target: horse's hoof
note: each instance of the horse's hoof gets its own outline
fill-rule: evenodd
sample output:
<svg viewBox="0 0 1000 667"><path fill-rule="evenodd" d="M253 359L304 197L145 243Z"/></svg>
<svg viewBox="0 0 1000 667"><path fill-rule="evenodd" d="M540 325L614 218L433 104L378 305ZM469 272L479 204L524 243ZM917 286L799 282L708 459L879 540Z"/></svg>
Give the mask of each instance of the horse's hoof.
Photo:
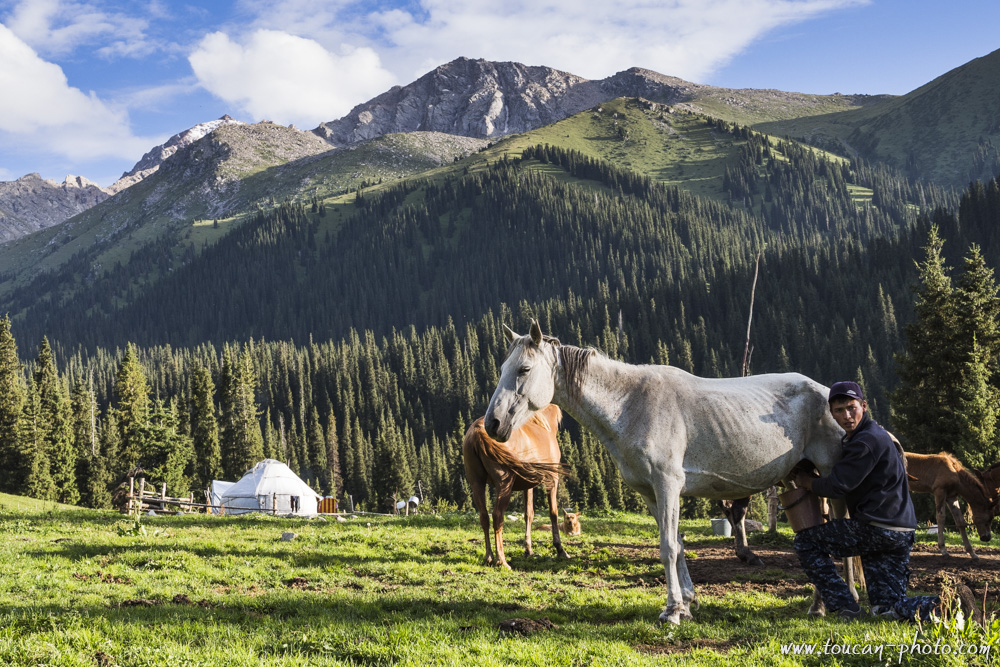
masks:
<svg viewBox="0 0 1000 667"><path fill-rule="evenodd" d="M680 625L681 617L681 610L677 609L667 609L660 614L658 620L659 625L671 624L676 625Z"/></svg>
<svg viewBox="0 0 1000 667"><path fill-rule="evenodd" d="M826 616L826 610L824 605L816 606L814 605L808 610L807 615L811 617L822 618Z"/></svg>
<svg viewBox="0 0 1000 667"><path fill-rule="evenodd" d="M765 565L764 561L758 556L753 553L747 560L747 565L755 567L764 567Z"/></svg>
<svg viewBox="0 0 1000 667"><path fill-rule="evenodd" d="M977 554L973 553L971 554L970 555L972 560L979 560L979 556Z"/></svg>
<svg viewBox="0 0 1000 667"><path fill-rule="evenodd" d="M557 554L559 558L566 559L568 559L567 560L571 558L566 551L560 549Z"/></svg>

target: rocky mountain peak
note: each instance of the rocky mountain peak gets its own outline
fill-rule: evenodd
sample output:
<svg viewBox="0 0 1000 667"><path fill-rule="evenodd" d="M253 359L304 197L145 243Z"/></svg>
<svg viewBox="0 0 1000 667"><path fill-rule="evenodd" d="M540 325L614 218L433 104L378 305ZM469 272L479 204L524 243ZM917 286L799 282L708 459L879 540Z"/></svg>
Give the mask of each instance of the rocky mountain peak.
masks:
<svg viewBox="0 0 1000 667"><path fill-rule="evenodd" d="M146 178L157 171L165 160L172 156L180 149L190 145L224 125L235 124L243 125L242 121L235 120L227 114L218 119L198 124L173 136L164 143L148 151L130 171L125 173L109 188L112 193L116 193Z"/></svg>
<svg viewBox="0 0 1000 667"><path fill-rule="evenodd" d="M30 173L14 181L0 183L0 242L7 241L59 223L107 199L111 193L84 177L68 175L62 184L42 177L37 173Z"/></svg>

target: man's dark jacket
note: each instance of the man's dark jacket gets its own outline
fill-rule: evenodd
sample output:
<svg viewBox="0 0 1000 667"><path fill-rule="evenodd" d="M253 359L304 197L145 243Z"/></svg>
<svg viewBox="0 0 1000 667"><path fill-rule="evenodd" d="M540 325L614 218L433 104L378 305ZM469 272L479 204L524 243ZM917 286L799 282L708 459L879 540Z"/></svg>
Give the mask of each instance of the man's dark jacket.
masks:
<svg viewBox="0 0 1000 667"><path fill-rule="evenodd" d="M915 514L909 492L907 478L902 456L886 430L875 422L866 411L861 422L850 436L845 436L843 442L842 459L837 462L828 476L815 479L812 486L813 492L822 497L845 499L851 517L867 523L874 522L890 526L915 529L917 525Z"/></svg>

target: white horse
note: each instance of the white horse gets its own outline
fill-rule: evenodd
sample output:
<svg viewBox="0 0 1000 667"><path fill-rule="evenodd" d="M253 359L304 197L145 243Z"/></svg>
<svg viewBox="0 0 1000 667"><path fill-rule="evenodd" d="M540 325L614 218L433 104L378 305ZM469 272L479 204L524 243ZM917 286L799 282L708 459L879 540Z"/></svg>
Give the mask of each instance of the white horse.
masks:
<svg viewBox="0 0 1000 667"><path fill-rule="evenodd" d="M658 620L678 624L682 618L691 618L690 607L696 597L678 539L680 495L720 499L739 499L764 490L781 481L790 481L793 467L806 458L825 476L841 456L843 430L832 420L827 401L828 388L802 375L790 373L727 379L702 379L670 366L637 366L611 360L593 350L561 345L557 339L544 336L534 320L528 336L519 336L505 326L510 348L485 416L486 431L502 443L535 412L554 402L596 435L608 449L627 484L642 496L658 523L661 555L667 584L667 605ZM825 613L817 593L810 614ZM844 504L834 502L834 515L844 516Z"/></svg>

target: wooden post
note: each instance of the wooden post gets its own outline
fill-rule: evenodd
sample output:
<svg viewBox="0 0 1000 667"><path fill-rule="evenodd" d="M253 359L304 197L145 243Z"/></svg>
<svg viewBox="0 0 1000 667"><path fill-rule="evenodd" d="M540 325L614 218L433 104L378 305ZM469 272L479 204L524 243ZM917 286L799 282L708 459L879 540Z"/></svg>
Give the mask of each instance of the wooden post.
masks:
<svg viewBox="0 0 1000 667"><path fill-rule="evenodd" d="M137 514L141 514L143 507L143 502L145 482L145 476L139 480L140 482L138 500L138 505L136 510Z"/></svg>
<svg viewBox="0 0 1000 667"><path fill-rule="evenodd" d="M129 492L127 506L127 513L131 514L133 507L134 485L134 477L130 477L129 480L130 487Z"/></svg>

